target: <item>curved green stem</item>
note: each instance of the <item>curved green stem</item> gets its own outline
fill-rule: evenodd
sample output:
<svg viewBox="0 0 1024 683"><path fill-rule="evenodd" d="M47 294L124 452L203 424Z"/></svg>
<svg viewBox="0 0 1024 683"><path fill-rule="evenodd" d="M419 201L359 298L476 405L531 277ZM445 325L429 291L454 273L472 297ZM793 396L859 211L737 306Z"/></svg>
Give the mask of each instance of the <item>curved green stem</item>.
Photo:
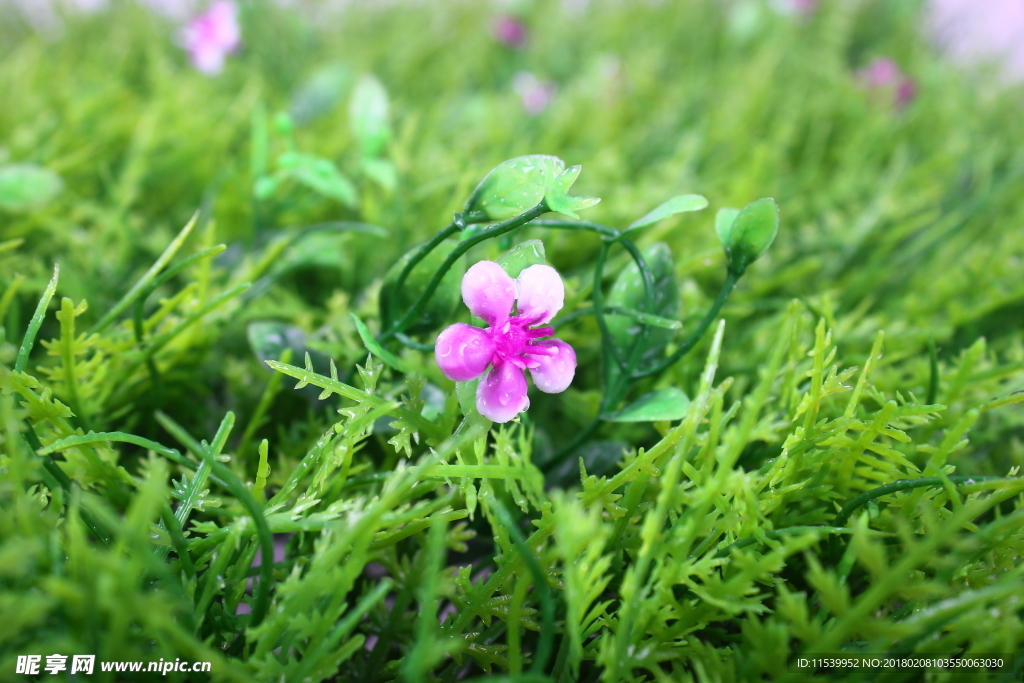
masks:
<svg viewBox="0 0 1024 683"><path fill-rule="evenodd" d="M632 378L638 379L659 373L671 366L695 347L713 323L741 277L741 273L736 273L730 270L716 299L696 330L685 340L675 352L661 362L652 367L633 373Z"/></svg>
<svg viewBox="0 0 1024 683"><path fill-rule="evenodd" d="M652 274L647 266L646 261L633 242L624 236L620 236L618 240L630 254L636 263L644 283L646 314L654 315L654 282ZM642 356L650 330L650 325L642 321L640 331L636 336L630 350L629 357L625 370L625 374L631 377ZM608 408L612 408L618 402L618 398ZM628 381L624 388L628 388Z"/></svg>
<svg viewBox="0 0 1024 683"><path fill-rule="evenodd" d="M448 256L441 266L435 273L418 299L406 312L401 319L396 322L384 333L379 337L379 341L384 342L395 337L399 333L416 317L434 293L445 275L459 258L471 248L477 244L491 238L496 237L511 231L529 222L548 211L546 203L542 202L535 207L524 213L497 224L468 239L462 241Z"/></svg>
<svg viewBox="0 0 1024 683"><path fill-rule="evenodd" d="M605 241L602 245L595 264L593 290L592 298L594 302L594 313L601 333L605 356L610 355L621 370L625 371L626 365L613 342L611 336L604 313L604 305L602 288L603 272L611 242Z"/></svg>
<svg viewBox="0 0 1024 683"><path fill-rule="evenodd" d="M462 231L465 227L465 223L460 219L460 215L456 214L456 219L450 224L439 232L429 241L423 244L408 261L399 274L393 286L387 312L389 321L394 319L397 314L397 307L398 295L414 267L424 259L431 252L445 240L452 235Z"/></svg>
<svg viewBox="0 0 1024 683"><path fill-rule="evenodd" d="M777 539L787 535L799 533L812 532L819 532L829 534L846 534L853 533L848 529L844 527L816 526L794 526L766 532L765 536L770 539ZM728 557L732 550L740 549L760 542L760 538L748 537L734 542L717 551L716 558Z"/></svg>
<svg viewBox="0 0 1024 683"><path fill-rule="evenodd" d="M616 239L620 236L620 232L610 227L595 223L583 221L573 221L561 219L542 219L534 221L533 225L537 227L545 227L559 229L563 229L594 232L611 239Z"/></svg>
<svg viewBox="0 0 1024 683"><path fill-rule="evenodd" d="M942 487L947 480L955 484L970 484L976 482L1003 479L1002 477L986 476L953 475L944 478L932 477L909 480L901 480L873 489L862 494L849 501L838 513L833 523L833 527L844 527L855 510L865 504L884 495L900 491L925 487Z"/></svg>
<svg viewBox="0 0 1024 683"><path fill-rule="evenodd" d="M434 344L429 344L417 342L408 336L402 333L396 333L395 337L399 342L408 347L417 350L425 352L434 352Z"/></svg>

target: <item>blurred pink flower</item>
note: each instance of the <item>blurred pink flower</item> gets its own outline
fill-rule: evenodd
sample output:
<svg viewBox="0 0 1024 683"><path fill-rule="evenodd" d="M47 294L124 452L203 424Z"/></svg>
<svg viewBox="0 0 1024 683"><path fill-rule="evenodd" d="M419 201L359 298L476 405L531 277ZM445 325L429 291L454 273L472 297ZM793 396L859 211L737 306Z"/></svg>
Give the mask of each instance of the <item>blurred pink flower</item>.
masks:
<svg viewBox="0 0 1024 683"><path fill-rule="evenodd" d="M512 85L513 89L519 97L524 111L529 115L534 116L544 111L554 99L557 91L556 86L549 81L543 81L537 78L533 73L521 71L514 76Z"/></svg>
<svg viewBox="0 0 1024 683"><path fill-rule="evenodd" d="M878 93L885 93L891 96L896 107L903 107L910 103L916 95L917 90L916 83L904 74L893 60L888 58L876 58L857 73L859 80L870 91Z"/></svg>
<svg viewBox="0 0 1024 683"><path fill-rule="evenodd" d="M512 15L505 14L498 17L493 26L493 34L496 40L511 48L520 48L524 46L528 38L529 34L525 24L518 18Z"/></svg>
<svg viewBox="0 0 1024 683"><path fill-rule="evenodd" d="M801 14L806 15L814 12L819 4L820 0L771 0L771 6L778 12L788 14Z"/></svg>
<svg viewBox="0 0 1024 683"><path fill-rule="evenodd" d="M493 422L506 423L530 407L524 370L529 370L537 388L544 393L560 393L568 387L574 377L577 358L571 346L559 339L543 339L553 334L553 328L545 326L564 305L564 286L558 273L550 266L539 264L527 267L515 281L494 261L479 261L467 271L462 282L462 297L470 311L489 325L484 329L458 322L441 332L435 345L435 357L443 375L455 381L472 381L490 369L478 385L476 401L479 412ZM517 316L510 316L517 305Z"/></svg>
<svg viewBox="0 0 1024 683"><path fill-rule="evenodd" d="M930 0L927 25L934 40L954 59L963 63L993 62L1002 65L1003 75L1018 79L1024 79L1024 0Z"/></svg>
<svg viewBox="0 0 1024 683"><path fill-rule="evenodd" d="M195 17L183 31L183 42L196 69L202 73L212 75L219 73L222 69L227 56L238 49L241 43L240 28L237 19L237 6L230 0L217 0L212 3L207 11Z"/></svg>

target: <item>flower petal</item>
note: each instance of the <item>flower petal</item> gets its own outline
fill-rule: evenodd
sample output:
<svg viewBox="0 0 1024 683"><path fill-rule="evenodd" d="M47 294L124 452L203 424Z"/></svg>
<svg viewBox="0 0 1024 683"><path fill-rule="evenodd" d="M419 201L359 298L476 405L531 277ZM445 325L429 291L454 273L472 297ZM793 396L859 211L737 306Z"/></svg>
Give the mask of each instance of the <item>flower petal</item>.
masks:
<svg viewBox="0 0 1024 683"><path fill-rule="evenodd" d="M500 265L492 261L480 261L469 268L463 278L461 287L463 300L472 313L493 326L507 320L515 301L515 282Z"/></svg>
<svg viewBox="0 0 1024 683"><path fill-rule="evenodd" d="M479 384L477 394L477 408L483 416L497 423L506 423L530 407L527 393L527 383L522 370L510 363L503 363L494 367Z"/></svg>
<svg viewBox="0 0 1024 683"><path fill-rule="evenodd" d="M530 324L540 324L549 322L564 305L564 286L561 278L554 268L541 264L535 264L523 270L516 282L518 293L518 316L530 320Z"/></svg>
<svg viewBox="0 0 1024 683"><path fill-rule="evenodd" d="M492 339L484 330L464 323L457 323L448 327L438 336L435 346L435 355L438 365L445 376L455 381L470 381L481 375L490 363L495 349Z"/></svg>
<svg viewBox="0 0 1024 683"><path fill-rule="evenodd" d="M545 353L528 354L532 364L530 370L535 386L541 391L548 393L559 393L565 390L572 382L577 364L576 355L573 348L565 342L557 339L536 342L534 346L544 347Z"/></svg>

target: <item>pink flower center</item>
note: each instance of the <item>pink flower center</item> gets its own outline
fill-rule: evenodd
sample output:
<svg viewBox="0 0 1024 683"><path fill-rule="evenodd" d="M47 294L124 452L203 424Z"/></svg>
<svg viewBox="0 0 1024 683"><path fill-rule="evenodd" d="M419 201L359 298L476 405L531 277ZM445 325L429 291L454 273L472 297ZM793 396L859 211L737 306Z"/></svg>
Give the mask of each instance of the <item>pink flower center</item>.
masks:
<svg viewBox="0 0 1024 683"><path fill-rule="evenodd" d="M508 362L521 369L534 367L536 363L530 360L528 356L543 355L550 355L550 349L532 344L534 340L553 335L553 328L549 326L540 327L532 329L528 327L534 320L522 317L512 317L496 327L490 327L486 329L494 344L495 351L491 362L496 366Z"/></svg>

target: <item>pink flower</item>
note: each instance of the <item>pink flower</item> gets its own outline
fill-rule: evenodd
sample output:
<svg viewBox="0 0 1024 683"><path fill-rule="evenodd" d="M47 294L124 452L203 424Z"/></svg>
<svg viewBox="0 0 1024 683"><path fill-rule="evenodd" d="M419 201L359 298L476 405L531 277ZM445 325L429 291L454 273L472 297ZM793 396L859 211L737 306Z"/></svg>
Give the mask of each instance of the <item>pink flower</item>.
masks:
<svg viewBox="0 0 1024 683"><path fill-rule="evenodd" d="M893 60L886 58L876 58L869 65L858 72L858 76L862 83L871 91L892 93L896 106L903 107L910 103L916 95L916 85L914 81L902 73L898 66Z"/></svg>
<svg viewBox="0 0 1024 683"><path fill-rule="evenodd" d="M817 8L820 0L772 0L771 5L777 12L785 14L795 14L808 15L813 13Z"/></svg>
<svg viewBox="0 0 1024 683"><path fill-rule="evenodd" d="M564 286L558 273L550 266L537 264L526 268L515 281L494 261L480 261L467 270L462 282L463 299L470 311L490 325L484 329L461 323L450 326L439 335L435 347L435 355L441 371L451 380L464 382L474 380L491 367L477 389L477 408L482 415L495 422L505 423L530 407L524 370L528 369L537 388L546 393L560 393L569 386L575 374L576 356L571 346L559 339L542 339L554 333L550 326L532 327L548 323L564 305ZM517 315L510 317L518 298Z"/></svg>
<svg viewBox="0 0 1024 683"><path fill-rule="evenodd" d="M237 19L237 8L232 0L215 0L205 13L198 15L183 31L183 42L196 69L202 73L210 75L217 74L222 70L226 57L240 47L240 30Z"/></svg>
<svg viewBox="0 0 1024 683"><path fill-rule="evenodd" d="M533 73L521 71L514 76L512 86L514 91L519 95L524 111L530 116L534 116L545 110L554 99L557 89L553 83L538 79Z"/></svg>
<svg viewBox="0 0 1024 683"><path fill-rule="evenodd" d="M516 17L511 15L506 14L499 17L495 22L493 28L493 34L496 40L511 48L521 48L526 42L528 38L528 31L524 23Z"/></svg>
<svg viewBox="0 0 1024 683"><path fill-rule="evenodd" d="M933 38L953 60L969 65L991 62L1000 68L1002 77L1012 80L1024 80L1024 4L1019 0L930 0L928 4L927 27Z"/></svg>

